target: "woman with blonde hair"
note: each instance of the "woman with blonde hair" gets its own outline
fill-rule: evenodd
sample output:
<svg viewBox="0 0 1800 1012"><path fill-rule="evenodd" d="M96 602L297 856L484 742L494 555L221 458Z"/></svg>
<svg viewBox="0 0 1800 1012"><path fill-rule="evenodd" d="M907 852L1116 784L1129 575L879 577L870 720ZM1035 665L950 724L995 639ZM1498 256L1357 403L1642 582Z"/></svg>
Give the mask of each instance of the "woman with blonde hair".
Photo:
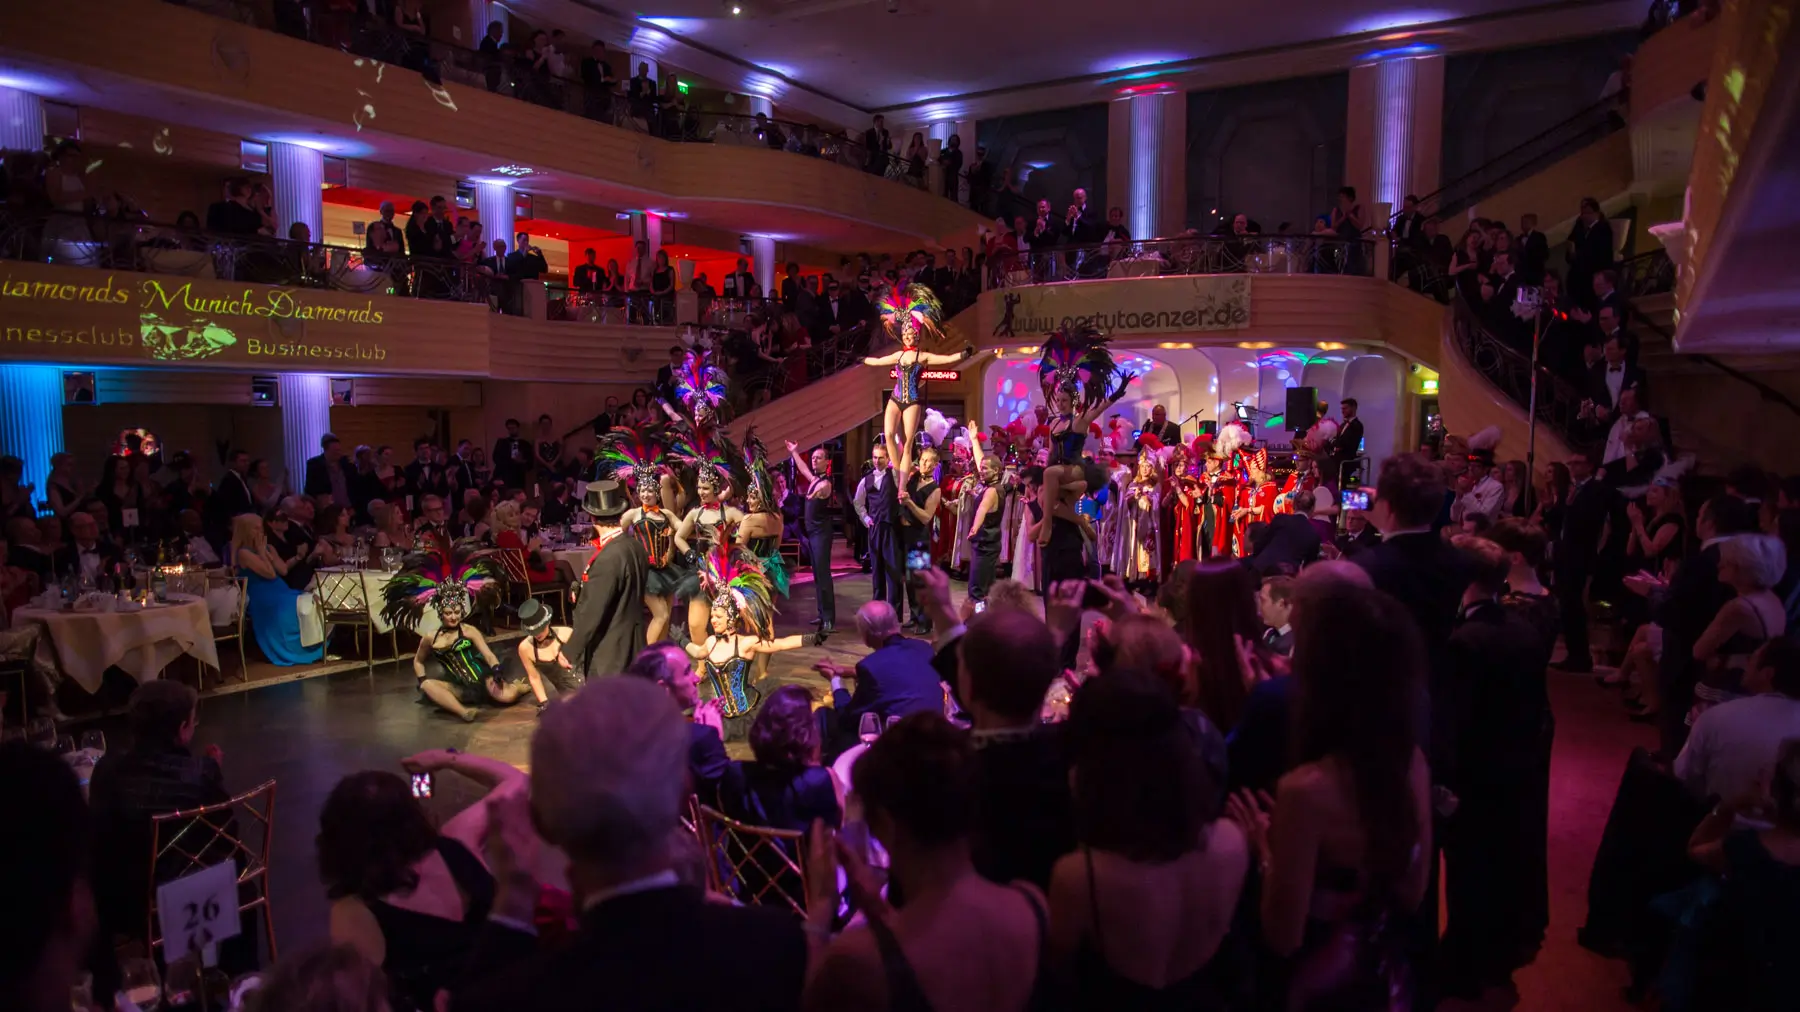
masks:
<svg viewBox="0 0 1800 1012"><path fill-rule="evenodd" d="M256 642L268 660L279 667L315 663L322 659L322 645L304 646L301 641L296 601L306 592L293 589L284 581L289 566L269 542L264 522L254 514L241 514L233 519L229 557L245 582L246 611Z"/></svg>
<svg viewBox="0 0 1800 1012"><path fill-rule="evenodd" d="M491 515L495 547L503 551L523 551L526 568L533 582L551 582L573 579L570 567L558 560L547 560L543 554L541 539L536 536L527 537L522 528L522 509L514 500L505 500L494 507Z"/></svg>

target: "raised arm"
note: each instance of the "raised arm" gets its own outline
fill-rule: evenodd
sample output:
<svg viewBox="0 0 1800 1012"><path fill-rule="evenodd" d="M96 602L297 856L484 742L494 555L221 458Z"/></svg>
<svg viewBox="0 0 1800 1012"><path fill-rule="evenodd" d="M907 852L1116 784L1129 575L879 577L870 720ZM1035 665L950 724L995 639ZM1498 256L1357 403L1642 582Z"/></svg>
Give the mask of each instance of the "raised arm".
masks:
<svg viewBox="0 0 1800 1012"><path fill-rule="evenodd" d="M892 366L898 363L902 352L896 351L886 355L873 357L864 357L863 365L875 367Z"/></svg>
<svg viewBox="0 0 1800 1012"><path fill-rule="evenodd" d="M760 653L769 654L800 648L806 644L807 636L797 634L769 640L762 640L740 635L740 648L743 653L748 654Z"/></svg>
<svg viewBox="0 0 1800 1012"><path fill-rule="evenodd" d="M786 446L799 475L805 480L809 496L817 480L807 463L798 452L797 444L792 441L787 441Z"/></svg>

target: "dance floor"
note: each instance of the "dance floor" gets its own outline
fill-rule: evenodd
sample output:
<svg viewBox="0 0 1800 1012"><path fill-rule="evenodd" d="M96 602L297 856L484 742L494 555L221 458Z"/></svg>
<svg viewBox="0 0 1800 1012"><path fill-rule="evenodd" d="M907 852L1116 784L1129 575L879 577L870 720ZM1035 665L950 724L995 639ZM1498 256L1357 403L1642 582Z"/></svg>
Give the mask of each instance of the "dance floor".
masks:
<svg viewBox="0 0 1800 1012"><path fill-rule="evenodd" d="M451 746L525 766L536 712L528 703L486 713L469 725L418 701L411 673L389 662L368 675L361 669L203 698L196 744L219 744L224 751L227 783L240 790L272 777L278 781L278 837L273 858L272 883L278 940L284 951L324 936L327 906L313 860L312 841L320 808L331 787L341 776L364 768L398 769L397 759L418 750ZM1518 999L1492 992L1483 1002L1445 1004L1455 1010L1517 1008L1539 1012L1605 1012L1629 1008L1620 995L1627 978L1623 966L1578 948L1574 936L1584 917L1587 876L1623 764L1632 747L1652 742L1651 729L1625 721L1612 691L1597 688L1589 677L1551 673L1551 692L1558 723L1554 758L1550 849L1551 921L1548 940L1536 963L1517 975ZM774 658L765 690L789 682L807 685L824 698L828 687L809 668L824 655L849 662L866 651L855 639L851 615L869 596L869 579L853 570L837 579L839 631L823 648L806 647ZM810 585L798 584L777 629L780 634L809 633L813 609ZM475 798L475 790L450 775L440 778L433 814L445 818Z"/></svg>

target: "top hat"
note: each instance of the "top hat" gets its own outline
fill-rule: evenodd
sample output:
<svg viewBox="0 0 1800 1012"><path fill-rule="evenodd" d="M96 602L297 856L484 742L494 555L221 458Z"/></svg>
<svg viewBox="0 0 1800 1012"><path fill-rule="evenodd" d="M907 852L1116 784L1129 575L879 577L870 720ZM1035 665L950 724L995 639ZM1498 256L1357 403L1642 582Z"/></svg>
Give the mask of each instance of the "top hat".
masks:
<svg viewBox="0 0 1800 1012"><path fill-rule="evenodd" d="M583 511L597 518L605 519L618 517L631 508L618 481L603 480L587 484L582 506Z"/></svg>
<svg viewBox="0 0 1800 1012"><path fill-rule="evenodd" d="M518 608L517 615L521 625L527 634L534 635L549 625L551 621L551 612L536 597L528 597Z"/></svg>

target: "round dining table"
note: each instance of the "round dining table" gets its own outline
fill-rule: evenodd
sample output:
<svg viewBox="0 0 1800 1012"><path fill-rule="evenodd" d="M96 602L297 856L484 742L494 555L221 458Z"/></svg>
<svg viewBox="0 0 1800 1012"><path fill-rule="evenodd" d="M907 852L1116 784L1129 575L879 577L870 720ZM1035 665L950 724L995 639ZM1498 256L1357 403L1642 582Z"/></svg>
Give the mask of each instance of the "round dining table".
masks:
<svg viewBox="0 0 1800 1012"><path fill-rule="evenodd" d="M169 602L112 610L74 608L54 609L26 606L13 611L14 622L33 621L45 629L37 644L37 661L69 678L91 694L99 690L107 669L117 666L140 683L156 679L171 662L184 653L215 669L219 667L216 645L205 599L194 595L171 595Z"/></svg>

